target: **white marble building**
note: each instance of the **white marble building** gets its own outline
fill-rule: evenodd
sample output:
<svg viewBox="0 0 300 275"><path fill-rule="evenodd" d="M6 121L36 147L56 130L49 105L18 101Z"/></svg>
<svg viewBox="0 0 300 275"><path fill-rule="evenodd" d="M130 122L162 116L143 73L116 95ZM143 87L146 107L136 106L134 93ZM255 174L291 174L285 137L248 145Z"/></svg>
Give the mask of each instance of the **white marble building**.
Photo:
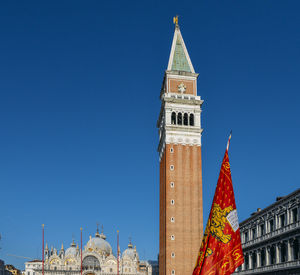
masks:
<svg viewBox="0 0 300 275"><path fill-rule="evenodd" d="M278 197L274 203L264 209L259 209L248 218L240 224L240 228L243 251L245 261L243 265L238 268L235 274L256 274L293 275L300 274L300 188L292 193L284 197Z"/></svg>
<svg viewBox="0 0 300 275"><path fill-rule="evenodd" d="M117 257L113 255L111 245L106 241L106 237L102 231L101 235L97 230L95 237L91 237L85 246L82 253L82 275L102 275L107 274L112 275L116 274L133 275L152 275L152 266L146 261L141 261L135 246L134 248L130 241L127 249L119 256L119 273L117 273ZM79 246L74 243L74 240L70 247L64 250L63 244L59 251L54 248L49 249L46 243L45 251L44 270L44 275L63 275L67 274L72 275L81 275L81 254ZM42 261L38 260L25 262L25 275L42 275Z"/></svg>

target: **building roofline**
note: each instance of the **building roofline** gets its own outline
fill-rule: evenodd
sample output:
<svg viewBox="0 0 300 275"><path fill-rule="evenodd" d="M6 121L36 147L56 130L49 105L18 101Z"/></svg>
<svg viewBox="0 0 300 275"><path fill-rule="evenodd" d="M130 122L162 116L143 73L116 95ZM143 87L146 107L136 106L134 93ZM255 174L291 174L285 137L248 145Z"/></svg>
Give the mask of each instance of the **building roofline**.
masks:
<svg viewBox="0 0 300 275"><path fill-rule="evenodd" d="M275 206L280 204L284 201L297 194L298 192L300 195L300 188L283 197L278 197L276 201L270 205L263 209L255 212L248 218L240 223L240 225L243 225L251 220L256 218L256 217L261 215L265 213Z"/></svg>

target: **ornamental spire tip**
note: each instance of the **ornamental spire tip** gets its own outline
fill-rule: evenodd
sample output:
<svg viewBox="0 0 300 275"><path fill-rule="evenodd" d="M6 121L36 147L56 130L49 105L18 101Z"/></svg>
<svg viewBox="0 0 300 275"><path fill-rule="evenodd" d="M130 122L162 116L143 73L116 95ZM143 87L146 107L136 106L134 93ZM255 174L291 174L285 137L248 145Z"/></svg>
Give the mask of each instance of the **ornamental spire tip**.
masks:
<svg viewBox="0 0 300 275"><path fill-rule="evenodd" d="M179 27L178 22L178 16L177 14L174 18L173 16L173 22L175 25L175 27Z"/></svg>

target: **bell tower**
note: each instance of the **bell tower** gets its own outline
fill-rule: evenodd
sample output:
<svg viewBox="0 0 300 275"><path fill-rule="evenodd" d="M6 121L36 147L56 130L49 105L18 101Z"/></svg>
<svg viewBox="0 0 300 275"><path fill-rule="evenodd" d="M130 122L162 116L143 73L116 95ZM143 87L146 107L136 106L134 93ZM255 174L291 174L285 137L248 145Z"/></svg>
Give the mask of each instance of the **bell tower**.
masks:
<svg viewBox="0 0 300 275"><path fill-rule="evenodd" d="M201 125L201 106L203 101L197 94L197 79L199 75L195 72L180 31L178 18L174 18L175 30L167 69L164 76L160 97L162 103L157 125L159 129L159 143L158 148L160 164L160 220L159 275L188 275L192 274L197 258L203 231L202 186L201 139L202 130Z"/></svg>

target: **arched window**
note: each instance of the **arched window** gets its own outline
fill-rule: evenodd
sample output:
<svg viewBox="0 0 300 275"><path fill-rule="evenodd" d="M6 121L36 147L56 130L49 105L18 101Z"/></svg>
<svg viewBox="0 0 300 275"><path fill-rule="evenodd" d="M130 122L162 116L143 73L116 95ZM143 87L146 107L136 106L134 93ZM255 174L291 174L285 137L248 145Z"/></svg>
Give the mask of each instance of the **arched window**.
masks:
<svg viewBox="0 0 300 275"><path fill-rule="evenodd" d="M189 120L191 120L189 122L190 126L194 126L194 114L190 114Z"/></svg>
<svg viewBox="0 0 300 275"><path fill-rule="evenodd" d="M188 123L188 115L186 112L184 115L184 125L186 125L187 127Z"/></svg>
<svg viewBox="0 0 300 275"><path fill-rule="evenodd" d="M176 125L176 113L174 112L172 112L171 117L171 124Z"/></svg>
<svg viewBox="0 0 300 275"><path fill-rule="evenodd" d="M180 113L178 113L177 121L178 125L182 125L182 114Z"/></svg>

